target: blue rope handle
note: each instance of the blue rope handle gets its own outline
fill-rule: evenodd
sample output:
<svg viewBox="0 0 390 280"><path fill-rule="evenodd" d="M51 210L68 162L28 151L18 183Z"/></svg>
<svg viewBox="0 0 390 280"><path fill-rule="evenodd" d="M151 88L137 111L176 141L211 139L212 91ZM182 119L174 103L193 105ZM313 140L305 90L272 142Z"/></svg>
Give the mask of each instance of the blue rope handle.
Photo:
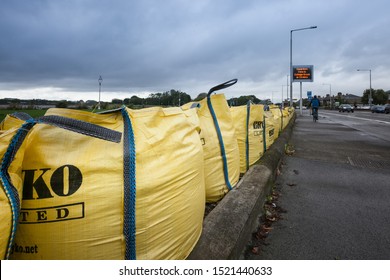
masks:
<svg viewBox="0 0 390 280"><path fill-rule="evenodd" d="M281 124L280 133L283 129L283 112L282 108L280 108L281 114Z"/></svg>
<svg viewBox="0 0 390 280"><path fill-rule="evenodd" d="M225 183L230 192L233 188L229 180L228 167L225 148L222 135L218 121L214 110L212 104L210 96L212 92L229 87L237 83L237 79L233 79L222 84L216 86L210 89L207 96L207 104L211 115L213 119L214 124L217 134L220 146L220 150L222 158L223 164L224 175Z"/></svg>
<svg viewBox="0 0 390 280"><path fill-rule="evenodd" d="M265 113L263 116L263 147L264 151L263 151L265 154L266 150L266 122Z"/></svg>
<svg viewBox="0 0 390 280"><path fill-rule="evenodd" d="M252 103L253 102L249 101L247 103L247 109L246 126L246 170L250 169L249 168L249 128L250 112L250 108Z"/></svg>
<svg viewBox="0 0 390 280"><path fill-rule="evenodd" d="M5 254L4 259L9 259L13 242L16 234L16 230L20 213L21 205L20 198L17 190L13 184L12 184L8 169L12 162L21 144L27 135L29 130L36 124L30 121L26 121L18 130L17 133L13 136L9 145L3 157L0 168L0 179L5 193L10 204L12 216L11 226L11 230L7 245L7 248Z"/></svg>
<svg viewBox="0 0 390 280"><path fill-rule="evenodd" d="M136 190L136 158L134 134L131 121L128 113L124 106L122 109L122 114L124 122L124 144L123 142L124 150L124 219L124 228L123 228L125 239L126 248L125 249L125 260L136 260Z"/></svg>
<svg viewBox="0 0 390 280"><path fill-rule="evenodd" d="M223 89L231 86L237 83L238 80L237 79L233 79L228 81L224 83L223 83L211 88L208 93L208 96L212 94L211 93L215 92L215 91Z"/></svg>

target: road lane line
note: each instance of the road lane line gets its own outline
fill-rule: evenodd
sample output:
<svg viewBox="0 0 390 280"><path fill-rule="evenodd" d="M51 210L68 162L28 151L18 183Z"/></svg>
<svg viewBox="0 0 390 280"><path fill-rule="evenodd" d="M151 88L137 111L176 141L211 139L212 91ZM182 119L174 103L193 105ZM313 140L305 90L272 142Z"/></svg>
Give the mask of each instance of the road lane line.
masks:
<svg viewBox="0 0 390 280"><path fill-rule="evenodd" d="M367 118L357 117L350 115L342 115L326 112L321 112L326 115L327 114L337 116L345 117L350 118L363 120L368 121L374 121L379 123L388 124L390 125L390 122L381 120L369 119Z"/></svg>

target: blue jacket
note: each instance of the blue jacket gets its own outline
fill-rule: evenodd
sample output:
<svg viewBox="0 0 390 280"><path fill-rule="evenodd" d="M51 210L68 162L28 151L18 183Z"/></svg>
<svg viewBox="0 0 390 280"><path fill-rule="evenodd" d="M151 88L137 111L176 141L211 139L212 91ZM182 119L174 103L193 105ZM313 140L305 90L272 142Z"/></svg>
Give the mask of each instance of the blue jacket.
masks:
<svg viewBox="0 0 390 280"><path fill-rule="evenodd" d="M320 102L318 98L313 98L310 103L312 108L319 108L320 106Z"/></svg>

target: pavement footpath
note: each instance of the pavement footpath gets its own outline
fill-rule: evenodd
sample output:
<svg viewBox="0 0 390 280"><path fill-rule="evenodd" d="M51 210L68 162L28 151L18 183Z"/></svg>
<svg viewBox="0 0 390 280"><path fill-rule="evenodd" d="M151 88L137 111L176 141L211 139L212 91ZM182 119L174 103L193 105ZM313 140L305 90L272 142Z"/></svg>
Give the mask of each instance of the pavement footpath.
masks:
<svg viewBox="0 0 390 280"><path fill-rule="evenodd" d="M202 236L188 259L222 260L227 259L254 260L330 260L338 259L367 260L390 259L390 172L390 146L389 141L373 137L354 129L321 116L318 122L314 123L309 115L296 116L277 140L264 155L258 163L251 167L241 180L238 186L226 195L220 203L205 218ZM267 231L259 235L260 228L264 228L265 210L271 193L276 193L276 199L272 202L280 211L276 220L265 227ZM284 152L287 144L289 155Z"/></svg>
<svg viewBox="0 0 390 280"><path fill-rule="evenodd" d="M281 209L276 221L264 231L250 242L244 254L244 259L257 260L390 260L390 171L390 141L350 127L329 117L320 117L319 122L313 123L309 115L297 117L293 132L289 142L294 152L289 156L284 156L280 168L280 174L275 181L276 198L275 205Z"/></svg>
<svg viewBox="0 0 390 280"><path fill-rule="evenodd" d="M264 204L273 187L278 167L284 154L285 146L291 136L294 126L295 114L290 122L276 140L264 154L258 163L250 167L250 168L241 179L236 187L227 194L209 214L205 217L202 234L196 246L187 259L192 260L213 260L236 259L241 258L242 252L246 249L251 238L259 223L259 219L264 213Z"/></svg>

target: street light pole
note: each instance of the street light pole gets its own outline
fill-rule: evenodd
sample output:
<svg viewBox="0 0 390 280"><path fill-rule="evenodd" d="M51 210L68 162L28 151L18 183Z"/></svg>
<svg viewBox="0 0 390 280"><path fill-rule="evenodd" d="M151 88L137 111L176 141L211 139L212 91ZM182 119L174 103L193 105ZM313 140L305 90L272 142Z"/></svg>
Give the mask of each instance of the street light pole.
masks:
<svg viewBox="0 0 390 280"><path fill-rule="evenodd" d="M310 29L314 29L318 27L316 26L312 26L308 27L302 28L290 30L290 106L293 107L292 88L293 90L292 83L293 77L292 56L292 33L295 31L300 31Z"/></svg>
<svg viewBox="0 0 390 280"><path fill-rule="evenodd" d="M100 111L100 107L101 103L100 105L101 95L101 85L103 80L101 75L100 75L98 80L99 86L99 97L98 108Z"/></svg>
<svg viewBox="0 0 390 280"><path fill-rule="evenodd" d="M371 109L372 101L372 93L371 78L371 69L357 69L357 71L369 71L370 88L369 93L369 106Z"/></svg>
<svg viewBox="0 0 390 280"><path fill-rule="evenodd" d="M287 75L286 84L286 97L287 101L289 99L288 95L289 97L289 76L291 75Z"/></svg>

